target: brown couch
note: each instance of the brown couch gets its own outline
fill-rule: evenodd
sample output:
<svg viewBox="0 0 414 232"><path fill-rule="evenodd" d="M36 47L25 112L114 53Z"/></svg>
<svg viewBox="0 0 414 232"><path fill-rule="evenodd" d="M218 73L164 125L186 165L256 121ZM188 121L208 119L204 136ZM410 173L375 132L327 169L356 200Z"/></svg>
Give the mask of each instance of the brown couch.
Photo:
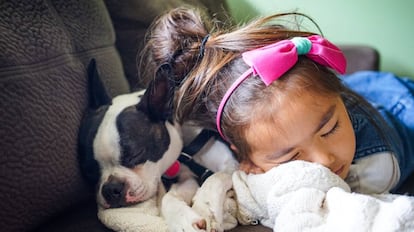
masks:
<svg viewBox="0 0 414 232"><path fill-rule="evenodd" d="M97 220L94 189L88 186L80 174L77 157L77 135L80 121L87 104L87 84L86 66L91 57L96 59L100 73L112 95L126 93L133 89L143 87L139 81L136 69L136 56L142 46L144 34L152 19L167 9L185 3L204 7L211 13L217 13L218 17L225 18L225 0L181 0L121 0L87 0L83 1L69 0L2 0L0 4L0 170L0 230L9 232L36 231L82 232L109 231ZM260 226L242 226L232 231L271 231Z"/></svg>

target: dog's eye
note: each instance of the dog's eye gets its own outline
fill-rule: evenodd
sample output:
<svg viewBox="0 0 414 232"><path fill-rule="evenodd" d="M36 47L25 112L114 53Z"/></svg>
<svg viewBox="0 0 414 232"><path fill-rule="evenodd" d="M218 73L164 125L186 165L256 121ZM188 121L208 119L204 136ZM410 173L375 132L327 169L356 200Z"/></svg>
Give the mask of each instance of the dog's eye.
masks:
<svg viewBox="0 0 414 232"><path fill-rule="evenodd" d="M168 149L170 143L170 139L168 131L163 123L156 123L150 122L144 113L133 109L132 107L124 110L117 118L117 122L116 122L120 138L121 156L121 164L126 167L134 167L147 161L151 161L155 162L162 158L164 154Z"/></svg>
<svg viewBox="0 0 414 232"><path fill-rule="evenodd" d="M145 153L146 155L145 149L139 149L135 151L131 151L130 149L123 149L121 159L121 165L126 167L129 168L133 168L138 165L146 162L147 159Z"/></svg>

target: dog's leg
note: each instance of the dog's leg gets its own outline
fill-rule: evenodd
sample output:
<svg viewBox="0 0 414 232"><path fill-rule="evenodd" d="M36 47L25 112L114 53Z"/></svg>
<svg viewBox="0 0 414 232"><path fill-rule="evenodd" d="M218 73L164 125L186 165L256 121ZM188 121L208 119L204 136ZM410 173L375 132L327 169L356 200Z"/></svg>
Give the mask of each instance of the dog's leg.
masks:
<svg viewBox="0 0 414 232"><path fill-rule="evenodd" d="M237 207L234 197L234 193L232 190L232 178L230 174L225 172L217 172L208 178L198 190L193 199L193 204L192 208L205 219L207 224L207 231L217 231L219 232L233 228L237 225L236 213Z"/></svg>
<svg viewBox="0 0 414 232"><path fill-rule="evenodd" d="M205 231L206 223L203 217L202 217L193 210L190 205L193 197L199 187L199 186L192 173L186 166L182 165L179 177L179 182L171 186L170 190L166 193L162 200L161 208L161 212L171 232L183 232L181 231L190 232Z"/></svg>
<svg viewBox="0 0 414 232"><path fill-rule="evenodd" d="M226 194L226 198L224 204L223 226L224 231L225 230L229 230L237 226L238 224L237 215L238 211L236 197L234 189L230 189Z"/></svg>

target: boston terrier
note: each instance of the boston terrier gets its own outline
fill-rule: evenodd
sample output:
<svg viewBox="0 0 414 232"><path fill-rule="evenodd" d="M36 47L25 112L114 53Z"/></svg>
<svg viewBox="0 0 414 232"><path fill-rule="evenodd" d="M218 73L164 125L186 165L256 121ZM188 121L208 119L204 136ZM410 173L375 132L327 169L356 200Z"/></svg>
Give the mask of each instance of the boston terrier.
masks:
<svg viewBox="0 0 414 232"><path fill-rule="evenodd" d="M79 158L81 170L84 177L97 188L97 202L100 207L107 208L127 207L148 200L158 192L164 176L176 176L177 182L173 184L169 190L162 199L160 210L171 231L221 231L237 226L235 201L232 191L231 173L236 169L238 165L227 145L212 136L208 137L202 145L194 151L183 149L185 145L192 144L196 138L200 138L201 129L178 124L173 118L173 101L175 84L170 82L168 66L161 66L147 89L117 96L113 98L107 92L97 70L96 63L93 59L88 66L89 84L89 107L83 118L79 132ZM179 158L190 167L199 166L207 168L195 171L184 165L176 165ZM201 188L196 178L198 174L203 180L207 179Z"/></svg>
<svg viewBox="0 0 414 232"><path fill-rule="evenodd" d="M178 157L182 149L183 145L180 126L172 121L170 115L169 102L172 97L167 80L154 80L146 90L120 95L112 99L107 93L97 71L96 64L93 59L88 66L89 80L89 91L90 97L89 108L84 116L79 133L80 163L84 176L92 183L97 185L97 201L102 207L107 208L121 207L145 201L156 193L161 176Z"/></svg>

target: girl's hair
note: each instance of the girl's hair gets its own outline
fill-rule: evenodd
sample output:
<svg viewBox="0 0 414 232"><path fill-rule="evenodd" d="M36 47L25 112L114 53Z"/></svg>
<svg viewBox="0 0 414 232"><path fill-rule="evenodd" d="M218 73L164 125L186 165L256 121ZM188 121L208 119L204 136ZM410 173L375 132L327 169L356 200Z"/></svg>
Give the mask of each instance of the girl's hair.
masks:
<svg viewBox="0 0 414 232"><path fill-rule="evenodd" d="M249 68L240 57L242 53L250 50L293 37L307 37L315 33L300 30L299 24L294 24L298 28L290 29L279 22L286 22L286 17L293 16L295 21L299 17L305 18L313 22L308 16L298 13L277 14L272 16L262 18L240 27L225 29L204 16L195 9L179 8L170 11L154 22L148 35L145 49L142 55L141 70L147 76L153 76L154 70L164 64L170 65L173 80L177 83L177 91L175 97L175 107L176 117L179 122L190 122L208 129L217 130L215 121L218 107L223 96L234 80ZM245 135L246 130L259 115L261 120L271 120L271 113L279 109L277 104L287 93L293 93L299 96L304 93L321 94L328 96L341 96L347 106L362 104L371 112L376 112L364 99L345 87L335 73L303 56L301 56L295 66L288 71L279 79L267 87L263 83L258 77L249 77L238 87L229 99L223 111L221 127L228 141L237 147L239 161L246 159L251 150ZM203 42L207 35L209 40ZM271 97L273 102L268 102Z"/></svg>

